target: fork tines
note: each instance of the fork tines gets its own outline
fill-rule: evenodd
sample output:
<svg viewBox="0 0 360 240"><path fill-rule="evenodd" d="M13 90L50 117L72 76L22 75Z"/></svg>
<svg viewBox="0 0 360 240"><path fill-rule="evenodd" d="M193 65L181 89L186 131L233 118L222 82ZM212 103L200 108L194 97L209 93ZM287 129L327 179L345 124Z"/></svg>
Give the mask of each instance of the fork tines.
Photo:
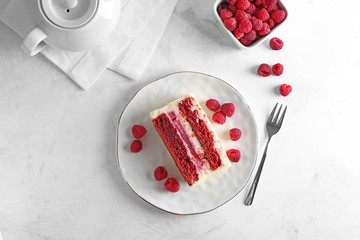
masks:
<svg viewBox="0 0 360 240"><path fill-rule="evenodd" d="M280 127L281 127L283 121L287 108L287 106L285 106L285 109L284 109L282 114L278 122L278 118L279 116L283 105L281 103L279 110L278 110L276 115L274 119L273 118L275 112L278 105L278 103L277 102L271 113L268 119L268 124L272 124L277 126Z"/></svg>

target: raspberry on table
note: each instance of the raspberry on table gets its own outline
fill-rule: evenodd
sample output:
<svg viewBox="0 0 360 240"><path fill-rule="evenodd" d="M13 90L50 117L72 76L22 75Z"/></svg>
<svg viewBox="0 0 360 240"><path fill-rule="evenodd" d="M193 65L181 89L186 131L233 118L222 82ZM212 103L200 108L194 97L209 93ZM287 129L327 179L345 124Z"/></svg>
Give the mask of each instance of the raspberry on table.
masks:
<svg viewBox="0 0 360 240"><path fill-rule="evenodd" d="M257 32L260 36L263 36L269 34L271 30L269 25L267 23L263 23L263 26L261 30Z"/></svg>
<svg viewBox="0 0 360 240"><path fill-rule="evenodd" d="M283 75L282 74L284 69L282 64L278 63L274 65L273 64L272 70L273 74L277 76Z"/></svg>
<svg viewBox="0 0 360 240"><path fill-rule="evenodd" d="M225 116L230 117L235 113L235 105L232 103L226 103L221 106L221 111Z"/></svg>
<svg viewBox="0 0 360 240"><path fill-rule="evenodd" d="M256 34L257 34L255 30L253 29L249 32L244 34L244 37L247 39L251 41L254 41L256 38Z"/></svg>
<svg viewBox="0 0 360 240"><path fill-rule="evenodd" d="M230 130L229 134L232 141L236 141L239 140L242 134L241 130L237 128L234 128Z"/></svg>
<svg viewBox="0 0 360 240"><path fill-rule="evenodd" d="M237 22L235 17L231 17L233 18L226 19L224 22L225 27L229 30L232 31L234 31L237 27Z"/></svg>
<svg viewBox="0 0 360 240"><path fill-rule="evenodd" d="M269 43L270 47L274 50L278 50L282 49L284 44L282 40L276 37L275 37L271 39Z"/></svg>
<svg viewBox="0 0 360 240"><path fill-rule="evenodd" d="M131 152L136 153L140 152L142 149L142 142L139 140L135 140L131 143L130 148Z"/></svg>
<svg viewBox="0 0 360 240"><path fill-rule="evenodd" d="M221 125L223 125L226 121L226 115L220 111L221 112L217 112L213 115L212 120L217 123Z"/></svg>
<svg viewBox="0 0 360 240"><path fill-rule="evenodd" d="M248 20L242 20L239 25L238 27L240 32L246 33L250 31L252 29L252 25L250 21Z"/></svg>
<svg viewBox="0 0 360 240"><path fill-rule="evenodd" d="M241 158L241 154L239 150L235 149L231 149L226 152L226 153L230 161L235 162L239 162L240 158Z"/></svg>
<svg viewBox="0 0 360 240"><path fill-rule="evenodd" d="M259 19L254 16L252 16L251 20L252 26L255 31L260 31L262 29L263 25L263 21Z"/></svg>
<svg viewBox="0 0 360 240"><path fill-rule="evenodd" d="M277 23L281 23L285 18L286 14L284 10L276 10L271 14L271 18Z"/></svg>
<svg viewBox="0 0 360 240"><path fill-rule="evenodd" d="M261 64L258 69L258 71L257 71L260 76L267 77L271 75L271 67L267 64Z"/></svg>
<svg viewBox="0 0 360 240"><path fill-rule="evenodd" d="M168 174L166 169L162 166L160 166L156 168L154 172L154 176L157 181L160 181L166 178Z"/></svg>
<svg viewBox="0 0 360 240"><path fill-rule="evenodd" d="M279 89L281 95L285 97L286 96L287 96L291 93L292 89L292 87L291 86L286 84L282 84Z"/></svg>
<svg viewBox="0 0 360 240"><path fill-rule="evenodd" d="M245 46L250 46L251 45L253 41L249 40L244 37L242 37L241 39L240 37L240 42Z"/></svg>
<svg viewBox="0 0 360 240"><path fill-rule="evenodd" d="M215 112L216 111L220 108L220 106L219 102L215 99L209 99L206 103L207 108L210 110Z"/></svg>
<svg viewBox="0 0 360 240"><path fill-rule="evenodd" d="M174 193L179 191L180 187L180 184L179 183L175 178L171 177L167 179L164 184L165 189L169 191Z"/></svg>
<svg viewBox="0 0 360 240"><path fill-rule="evenodd" d="M234 37L237 39L239 39L243 37L244 35L244 33L240 32L238 28L236 28L233 32Z"/></svg>
<svg viewBox="0 0 360 240"><path fill-rule="evenodd" d="M259 19L263 21L265 21L270 18L270 17L266 9L264 8L262 8L259 12L257 16L258 18Z"/></svg>
<svg viewBox="0 0 360 240"><path fill-rule="evenodd" d="M132 128L132 132L133 136L137 139L139 139L144 135L148 132L147 131L146 128L141 125L134 125Z"/></svg>
<svg viewBox="0 0 360 240"><path fill-rule="evenodd" d="M223 20L221 21L225 21L225 20L230 18L233 17L233 13L227 9L225 9L221 11L220 18Z"/></svg>
<svg viewBox="0 0 360 240"><path fill-rule="evenodd" d="M236 7L241 10L246 10L248 7L249 9L250 3L248 0L238 0L236 4Z"/></svg>

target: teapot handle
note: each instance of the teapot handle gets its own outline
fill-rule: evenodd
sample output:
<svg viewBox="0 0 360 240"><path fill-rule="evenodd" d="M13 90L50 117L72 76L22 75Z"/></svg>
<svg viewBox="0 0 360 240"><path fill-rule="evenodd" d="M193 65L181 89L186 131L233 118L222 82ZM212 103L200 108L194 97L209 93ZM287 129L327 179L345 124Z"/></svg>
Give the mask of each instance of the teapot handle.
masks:
<svg viewBox="0 0 360 240"><path fill-rule="evenodd" d="M40 28L36 27L25 37L21 46L22 50L27 54L30 56L34 56L45 48L46 44L44 41L47 37L47 36Z"/></svg>

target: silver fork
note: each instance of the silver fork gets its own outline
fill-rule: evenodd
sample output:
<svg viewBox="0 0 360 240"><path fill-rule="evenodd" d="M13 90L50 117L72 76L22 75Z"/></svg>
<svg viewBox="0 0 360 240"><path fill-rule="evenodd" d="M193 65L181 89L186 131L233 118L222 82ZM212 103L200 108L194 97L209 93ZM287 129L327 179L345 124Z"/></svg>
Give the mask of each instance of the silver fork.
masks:
<svg viewBox="0 0 360 240"><path fill-rule="evenodd" d="M281 116L279 121L277 121L281 111L282 105L280 107L274 119L273 118L276 109L278 104L276 104L271 113L267 122L266 126L268 134L268 139L262 158L254 179L249 192L245 200L245 205L249 206L252 204L255 194L260 177L264 164L266 156L267 156L267 151L269 143L273 135L274 135L280 130L287 108L286 106Z"/></svg>

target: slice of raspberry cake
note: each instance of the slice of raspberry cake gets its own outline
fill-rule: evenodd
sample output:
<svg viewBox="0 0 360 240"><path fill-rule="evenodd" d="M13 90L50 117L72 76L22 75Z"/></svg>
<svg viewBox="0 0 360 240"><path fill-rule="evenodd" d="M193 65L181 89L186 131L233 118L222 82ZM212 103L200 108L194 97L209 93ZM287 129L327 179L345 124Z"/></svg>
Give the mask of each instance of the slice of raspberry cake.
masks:
<svg viewBox="0 0 360 240"><path fill-rule="evenodd" d="M177 166L185 180L191 186L195 186L205 181L220 172L228 168L231 164L210 122L202 108L196 99L190 93L174 101L159 109L155 110L149 113L155 127L173 158Z"/></svg>

